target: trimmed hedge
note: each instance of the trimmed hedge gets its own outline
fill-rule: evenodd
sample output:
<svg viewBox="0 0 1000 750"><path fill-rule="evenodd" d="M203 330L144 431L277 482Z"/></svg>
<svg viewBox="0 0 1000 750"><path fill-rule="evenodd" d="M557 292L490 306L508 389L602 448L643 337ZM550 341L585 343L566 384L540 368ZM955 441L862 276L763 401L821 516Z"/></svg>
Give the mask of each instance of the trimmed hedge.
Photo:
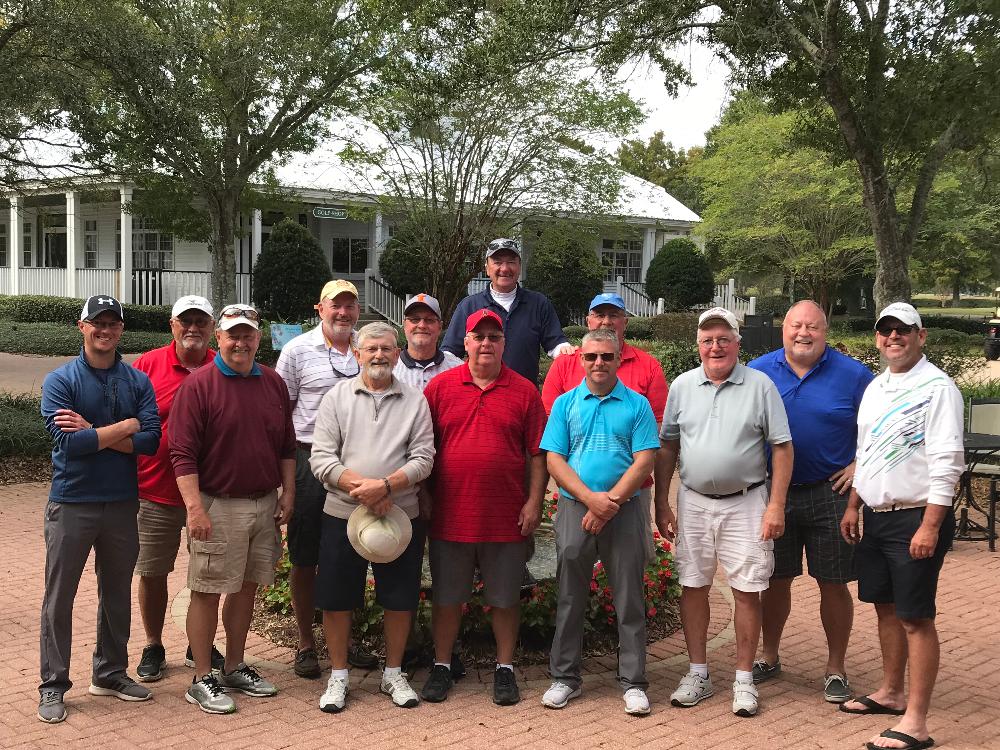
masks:
<svg viewBox="0 0 1000 750"><path fill-rule="evenodd" d="M942 315L922 315L921 319L925 328L950 329L972 335L981 335L985 332L982 320ZM843 327L849 331L856 332L873 333L875 317L865 317L863 318L852 318L837 322Z"/></svg>
<svg viewBox="0 0 1000 750"><path fill-rule="evenodd" d="M36 323L16 322L0 318L0 351L15 354L25 354L51 356L73 356L79 353L82 342L81 332L74 326L63 323L42 322ZM166 329L159 332L130 330L127 327L117 349L122 353L141 353L163 345L170 340L170 332Z"/></svg>
<svg viewBox="0 0 1000 750"><path fill-rule="evenodd" d="M0 392L0 457L11 456L46 456L51 450L52 444L40 413L40 398L35 396Z"/></svg>
<svg viewBox="0 0 1000 750"><path fill-rule="evenodd" d="M79 320L84 299L37 295L0 295L0 318L25 323L39 323L43 322L71 324ZM123 304L126 328L135 331L169 331L170 307Z"/></svg>

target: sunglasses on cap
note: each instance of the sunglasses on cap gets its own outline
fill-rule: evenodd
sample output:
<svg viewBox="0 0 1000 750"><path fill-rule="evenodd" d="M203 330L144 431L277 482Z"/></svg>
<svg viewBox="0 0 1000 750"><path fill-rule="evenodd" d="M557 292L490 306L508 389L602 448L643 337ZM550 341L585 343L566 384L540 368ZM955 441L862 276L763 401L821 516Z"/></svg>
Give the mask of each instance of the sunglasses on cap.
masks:
<svg viewBox="0 0 1000 750"><path fill-rule="evenodd" d="M222 310L220 314L220 320L226 319L245 318L256 323L260 323L261 317L258 311L252 309L248 310L237 307L227 307Z"/></svg>
<svg viewBox="0 0 1000 750"><path fill-rule="evenodd" d="M595 353L591 352L589 353L582 353L582 358L588 362L594 362L599 358L604 362L612 362L616 358L617 354L613 352L609 352Z"/></svg>
<svg viewBox="0 0 1000 750"><path fill-rule="evenodd" d="M914 325L902 324L891 324L887 323L876 326L876 331L881 335L888 338L894 331L900 336L906 336L913 332L918 327Z"/></svg>
<svg viewBox="0 0 1000 750"><path fill-rule="evenodd" d="M487 249L491 252L502 250L510 250L516 253L518 249L517 247L517 243L509 239L497 239L490 242Z"/></svg>

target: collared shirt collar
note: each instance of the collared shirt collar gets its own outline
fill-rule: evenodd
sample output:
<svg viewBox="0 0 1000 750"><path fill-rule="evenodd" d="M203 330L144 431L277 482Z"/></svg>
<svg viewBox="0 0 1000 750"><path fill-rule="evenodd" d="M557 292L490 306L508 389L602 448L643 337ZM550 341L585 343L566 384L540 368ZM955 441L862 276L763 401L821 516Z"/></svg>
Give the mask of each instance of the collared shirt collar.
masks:
<svg viewBox="0 0 1000 750"><path fill-rule="evenodd" d="M831 346L826 343L823 353L817 361L801 379L804 379L820 368L829 358ZM785 367L791 374L795 375L795 371L788 362L784 348L778 350L775 359L776 365Z"/></svg>
<svg viewBox="0 0 1000 750"><path fill-rule="evenodd" d="M187 371L188 369L180 360L176 350L176 342L172 340L168 346L169 352L168 358L172 367L181 369ZM216 353L209 347L207 347L203 360L199 365L199 367L209 363L213 361Z"/></svg>
<svg viewBox="0 0 1000 750"><path fill-rule="evenodd" d="M79 361L81 362L90 369L105 369L103 368L94 368L87 360L85 354L85 349L82 344L80 348ZM122 356L119 350L116 347L114 361L112 366L106 369L109 371L115 367L118 363L122 361Z"/></svg>
<svg viewBox="0 0 1000 750"><path fill-rule="evenodd" d="M426 367L420 364L409 355L407 349L403 348L400 353L400 359L403 363L405 367L412 369L423 369ZM430 366L436 366L441 364L444 360L444 354L441 349L437 349Z"/></svg>
<svg viewBox="0 0 1000 750"><path fill-rule="evenodd" d="M491 292L491 286L492 282L490 282L480 294L486 303L486 306L495 306L500 307L493 298ZM515 298L511 308L523 298L525 291L519 281L515 289Z"/></svg>
<svg viewBox="0 0 1000 750"><path fill-rule="evenodd" d="M501 368L498 377L484 390L488 390L494 387L505 386L509 384L510 380L510 368L505 364L501 362ZM465 362L461 367L462 379L463 383L468 383L475 384L473 380L469 363Z"/></svg>
<svg viewBox="0 0 1000 750"><path fill-rule="evenodd" d="M327 344L327 340L323 331L322 321L307 333L309 344L320 350L325 350L331 348ZM351 354L351 348L356 342L357 330L352 329L352 335L351 344L348 348L347 353L341 356L347 356ZM340 353L336 348L334 351Z"/></svg>
<svg viewBox="0 0 1000 750"><path fill-rule="evenodd" d="M225 363L221 354L219 351L214 358L214 363L223 375L227 377L236 377L241 374L234 370ZM261 376L262 372L257 362L254 360L250 373L251 376Z"/></svg>
<svg viewBox="0 0 1000 750"><path fill-rule="evenodd" d="M592 398L601 399L610 398L614 398L618 400L624 400L624 390L626 387L619 378L611 391L603 396L600 396L591 392L587 384L586 378L576 387L583 399Z"/></svg>
<svg viewBox="0 0 1000 750"><path fill-rule="evenodd" d="M738 361L729 375L722 383L731 383L738 386L744 382L745 370L745 366ZM709 383L714 385L713 381L708 377L704 369L704 365L699 365L702 375L701 384Z"/></svg>

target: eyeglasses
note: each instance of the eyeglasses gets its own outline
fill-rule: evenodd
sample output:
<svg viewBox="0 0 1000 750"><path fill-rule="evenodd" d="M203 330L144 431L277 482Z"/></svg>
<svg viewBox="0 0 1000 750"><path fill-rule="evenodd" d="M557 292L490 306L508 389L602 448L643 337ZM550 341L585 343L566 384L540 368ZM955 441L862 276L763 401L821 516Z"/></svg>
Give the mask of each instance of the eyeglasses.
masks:
<svg viewBox="0 0 1000 750"><path fill-rule="evenodd" d="M429 326L436 323L440 323L440 319L434 316L427 316L423 317L419 316L409 316L404 319L412 325L418 325L423 323Z"/></svg>
<svg viewBox="0 0 1000 750"><path fill-rule="evenodd" d="M123 327L123 321L103 321L85 320L84 323L89 325L98 330L116 330Z"/></svg>
<svg viewBox="0 0 1000 750"><path fill-rule="evenodd" d="M589 362L594 362L599 358L604 362L611 362L615 360L617 356L617 354L613 352L606 352L596 353L588 352L581 355L584 361Z"/></svg>
<svg viewBox="0 0 1000 750"><path fill-rule="evenodd" d="M890 324L876 326L876 331L881 335L889 338L894 331L900 336L906 336L913 332L918 327L914 325L898 324L894 325Z"/></svg>
<svg viewBox="0 0 1000 750"><path fill-rule="evenodd" d="M717 338L708 338L699 340L699 345L710 349L713 345L716 345L723 349L728 347L733 343L733 339L725 337L719 337Z"/></svg>
<svg viewBox="0 0 1000 750"><path fill-rule="evenodd" d="M397 348L393 345L384 345L376 346L372 346L366 346L359 349L359 351L369 355L373 355L381 353L392 353Z"/></svg>
<svg viewBox="0 0 1000 750"><path fill-rule="evenodd" d="M207 327L211 325L213 321L210 317L205 316L203 317L176 317L175 319L182 327L187 328L194 326L201 328Z"/></svg>
<svg viewBox="0 0 1000 750"><path fill-rule="evenodd" d="M592 309L589 313L590 316L596 319L621 319L626 317L624 311L616 310L601 312Z"/></svg>
<svg viewBox="0 0 1000 750"><path fill-rule="evenodd" d="M504 340L504 335L499 333L481 334L472 332L473 333L466 334L478 343L482 343L485 339L492 343L498 343Z"/></svg>
<svg viewBox="0 0 1000 750"><path fill-rule="evenodd" d="M227 307L222 310L220 314L220 320L227 319L245 318L248 320L259 323L261 319L259 312L252 309L245 309L237 307Z"/></svg>

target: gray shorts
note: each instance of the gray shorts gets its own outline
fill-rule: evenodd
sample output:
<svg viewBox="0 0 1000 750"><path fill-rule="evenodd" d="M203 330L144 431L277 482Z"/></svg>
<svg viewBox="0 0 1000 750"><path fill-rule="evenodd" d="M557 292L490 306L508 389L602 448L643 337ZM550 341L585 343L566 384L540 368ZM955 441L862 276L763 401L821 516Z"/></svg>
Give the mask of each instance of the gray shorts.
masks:
<svg viewBox="0 0 1000 750"><path fill-rule="evenodd" d="M140 498L137 521L138 525L139 554L135 569L135 574L144 577L163 577L173 571L180 544L181 534L186 524L186 509L184 505L169 505Z"/></svg>
<svg viewBox="0 0 1000 750"><path fill-rule="evenodd" d="M474 571L478 565L484 586L483 598L486 604L493 607L510 608L519 604L525 565L534 551L533 537L529 537L520 542L459 542L431 539L429 545L429 560L433 586L432 595L434 604L453 605L467 603L473 592Z"/></svg>

